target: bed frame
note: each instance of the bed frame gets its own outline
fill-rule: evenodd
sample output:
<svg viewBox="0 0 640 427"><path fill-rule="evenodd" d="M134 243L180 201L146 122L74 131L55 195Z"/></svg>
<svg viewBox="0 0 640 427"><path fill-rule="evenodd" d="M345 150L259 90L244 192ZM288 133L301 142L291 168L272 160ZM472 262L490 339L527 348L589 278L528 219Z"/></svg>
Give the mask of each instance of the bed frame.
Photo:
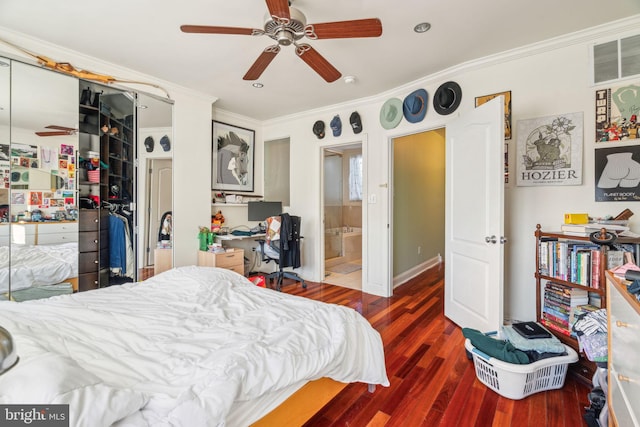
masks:
<svg viewBox="0 0 640 427"><path fill-rule="evenodd" d="M309 382L291 396L275 409L250 426L253 427L271 427L277 425L302 425L307 421L348 385L328 378L321 378L321 379Z"/></svg>

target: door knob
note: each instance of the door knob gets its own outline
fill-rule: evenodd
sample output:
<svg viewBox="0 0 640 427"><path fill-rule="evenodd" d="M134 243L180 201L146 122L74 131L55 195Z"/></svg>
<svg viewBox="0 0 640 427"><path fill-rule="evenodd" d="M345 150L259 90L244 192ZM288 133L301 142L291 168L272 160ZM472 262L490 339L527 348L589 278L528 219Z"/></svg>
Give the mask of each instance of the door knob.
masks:
<svg viewBox="0 0 640 427"><path fill-rule="evenodd" d="M490 236L486 236L485 238L485 242L487 243L490 243L495 244L497 241L496 236L494 235Z"/></svg>
<svg viewBox="0 0 640 427"><path fill-rule="evenodd" d="M506 237L502 236L500 238L500 243L503 244L507 243L507 241L508 241Z"/></svg>

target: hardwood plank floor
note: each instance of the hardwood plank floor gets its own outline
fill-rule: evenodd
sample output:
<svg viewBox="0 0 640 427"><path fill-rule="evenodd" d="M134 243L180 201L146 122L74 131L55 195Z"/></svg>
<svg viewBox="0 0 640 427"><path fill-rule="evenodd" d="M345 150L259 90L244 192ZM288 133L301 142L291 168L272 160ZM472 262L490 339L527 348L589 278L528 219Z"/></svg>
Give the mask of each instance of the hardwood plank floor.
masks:
<svg viewBox="0 0 640 427"><path fill-rule="evenodd" d="M394 290L394 297L385 298L364 294L358 291L325 284L307 282L307 289L291 282L282 287L283 292L304 296L313 299L352 307L363 315L381 335L384 343L387 371L391 384L388 388L378 386L374 394L368 393L366 384L350 384L306 423L306 427L327 426L477 426L515 427L528 426L553 426L562 427L585 426L582 415L588 403L587 396L589 388L568 376L562 389L538 393L521 400L507 399L489 389L477 380L472 360L467 359L461 329L444 316L443 267L435 267Z"/></svg>

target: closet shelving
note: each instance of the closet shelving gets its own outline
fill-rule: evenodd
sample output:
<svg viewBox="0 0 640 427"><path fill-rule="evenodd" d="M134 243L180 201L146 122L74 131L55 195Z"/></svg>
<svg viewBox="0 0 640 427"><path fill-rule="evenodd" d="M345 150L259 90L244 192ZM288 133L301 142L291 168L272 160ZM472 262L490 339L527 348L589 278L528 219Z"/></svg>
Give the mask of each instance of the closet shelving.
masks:
<svg viewBox="0 0 640 427"><path fill-rule="evenodd" d="M134 99L128 93L91 82L80 81L79 128L79 158L83 159L78 163L78 187L81 199L92 199L92 204L81 203L80 213L80 257L82 261L80 271L80 284L84 281L86 289L108 286L116 282L110 273L109 240L109 210L115 204L129 207L135 196L135 130ZM99 160L98 170L99 178L89 178L88 161L91 157L95 158L97 153ZM91 95L89 99L85 98L88 91Z"/></svg>

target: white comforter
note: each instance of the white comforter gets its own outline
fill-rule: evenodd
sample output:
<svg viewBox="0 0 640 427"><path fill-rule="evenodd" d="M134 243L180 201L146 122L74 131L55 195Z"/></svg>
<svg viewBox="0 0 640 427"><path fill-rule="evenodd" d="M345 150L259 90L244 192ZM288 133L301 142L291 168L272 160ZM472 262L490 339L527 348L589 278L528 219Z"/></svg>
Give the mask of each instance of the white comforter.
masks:
<svg viewBox="0 0 640 427"><path fill-rule="evenodd" d="M78 242L68 242L67 243L46 245L11 245L11 249L7 246L0 247L0 293L8 291L9 275L11 275L11 290L15 291L32 287L59 283L69 278L78 277Z"/></svg>
<svg viewBox="0 0 640 427"><path fill-rule="evenodd" d="M9 388L27 381L19 370L33 372L44 351L60 356L54 361L43 361L55 365L60 357L86 377L103 388L90 393L109 396L107 424L126 417L119 425L180 426L209 426L224 425L226 415L235 400L249 400L300 381L328 377L341 382L363 382L388 386L381 337L360 314L350 308L322 303L254 286L242 276L227 270L204 267L183 267L163 273L144 282L22 303L0 302L0 323L14 335L20 359L18 365L0 378L0 403L10 403L17 398ZM88 415L80 410L84 401L94 412L99 405L99 397L85 395L68 397L71 392L64 390L64 397L56 396L52 403L71 401L72 420L81 425L81 418L95 423L96 414ZM38 375L31 384L23 386L32 398L48 375Z"/></svg>

